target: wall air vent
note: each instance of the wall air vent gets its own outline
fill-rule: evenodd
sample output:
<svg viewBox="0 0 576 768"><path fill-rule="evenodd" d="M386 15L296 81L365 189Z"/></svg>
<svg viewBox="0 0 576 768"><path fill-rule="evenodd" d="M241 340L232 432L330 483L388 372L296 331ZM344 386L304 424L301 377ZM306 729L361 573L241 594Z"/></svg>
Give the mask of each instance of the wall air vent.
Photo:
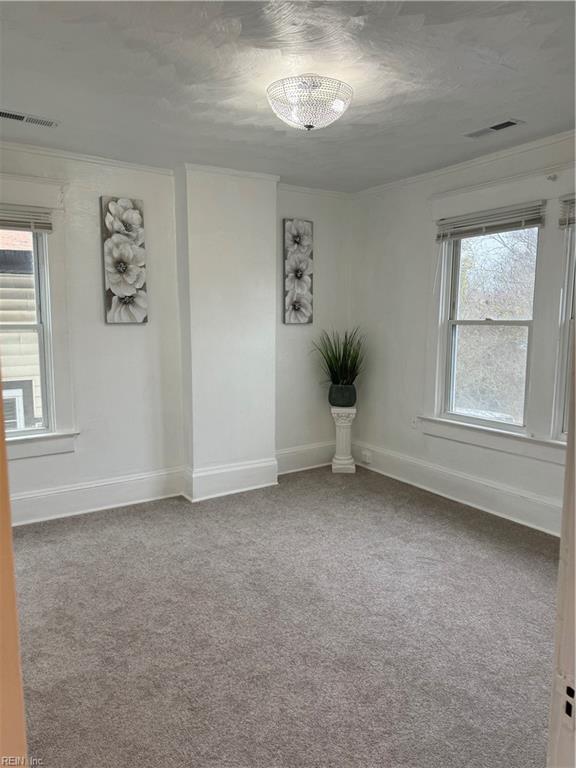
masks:
<svg viewBox="0 0 576 768"><path fill-rule="evenodd" d="M508 119L508 120L495 124L489 127L478 130L464 135L468 138L472 138L474 139L489 135L517 125L521 125L525 123L525 121L514 119Z"/></svg>
<svg viewBox="0 0 576 768"><path fill-rule="evenodd" d="M55 127L60 124L56 121L45 117L41 117L25 113L21 113L8 110L0 109L0 119L11 120L32 125L44 127Z"/></svg>

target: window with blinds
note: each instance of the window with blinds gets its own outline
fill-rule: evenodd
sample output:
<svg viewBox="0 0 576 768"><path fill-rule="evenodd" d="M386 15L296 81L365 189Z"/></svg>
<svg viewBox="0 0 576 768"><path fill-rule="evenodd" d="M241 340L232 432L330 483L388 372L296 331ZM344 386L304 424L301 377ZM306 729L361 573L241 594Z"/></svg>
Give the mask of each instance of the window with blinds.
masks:
<svg viewBox="0 0 576 768"><path fill-rule="evenodd" d="M488 234L543 226L546 205L546 201L542 200L503 208L486 210L479 212L448 218L440 219L437 223L438 230L437 239L439 241L461 238L468 238Z"/></svg>
<svg viewBox="0 0 576 768"><path fill-rule="evenodd" d="M502 424L508 429L520 429L526 425L526 396L528 384L528 363L530 353L535 279L540 227L544 224L545 201L438 220L438 240L446 243L450 280L448 303L448 332L444 414L475 423Z"/></svg>
<svg viewBox="0 0 576 768"><path fill-rule="evenodd" d="M26 206L0 203L0 229L11 231L27 231L52 232L52 213L51 209L34 206Z"/></svg>
<svg viewBox="0 0 576 768"><path fill-rule="evenodd" d="M49 430L51 421L48 392L49 379L47 306L48 298L45 258L45 236L36 226L38 219L28 220L28 226L24 226L25 219L23 215L18 228L0 226L0 361L5 417L5 426L8 437ZM5 206L0 208L0 216L5 214Z"/></svg>
<svg viewBox="0 0 576 768"><path fill-rule="evenodd" d="M546 441L566 440L570 386L571 357L574 353L575 315L576 311L575 196L573 192L556 200L540 200L444 218L436 222L443 274L439 320L439 349L435 397L435 415L457 422Z"/></svg>

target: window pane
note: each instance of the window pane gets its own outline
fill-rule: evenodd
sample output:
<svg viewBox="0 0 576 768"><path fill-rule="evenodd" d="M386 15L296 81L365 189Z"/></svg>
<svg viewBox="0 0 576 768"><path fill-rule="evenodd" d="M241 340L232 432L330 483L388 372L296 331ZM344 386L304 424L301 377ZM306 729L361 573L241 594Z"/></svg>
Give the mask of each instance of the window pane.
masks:
<svg viewBox="0 0 576 768"><path fill-rule="evenodd" d="M33 241L32 232L0 230L0 323L33 324L38 322L36 308L37 302L34 270Z"/></svg>
<svg viewBox="0 0 576 768"><path fill-rule="evenodd" d="M528 328L519 326L456 326L455 337L452 411L466 416L520 425L524 424L524 409L528 337Z"/></svg>
<svg viewBox="0 0 576 768"><path fill-rule="evenodd" d="M538 227L464 238L460 242L460 251L457 319L482 320L489 318L495 320L519 320L532 319L534 286L538 233Z"/></svg>
<svg viewBox="0 0 576 768"><path fill-rule="evenodd" d="M42 400L40 349L37 331L13 331L1 330L0 335L0 367L2 374L2 382L3 396L6 413L5 423L7 431L18 429L41 429L46 426L44 417Z"/></svg>

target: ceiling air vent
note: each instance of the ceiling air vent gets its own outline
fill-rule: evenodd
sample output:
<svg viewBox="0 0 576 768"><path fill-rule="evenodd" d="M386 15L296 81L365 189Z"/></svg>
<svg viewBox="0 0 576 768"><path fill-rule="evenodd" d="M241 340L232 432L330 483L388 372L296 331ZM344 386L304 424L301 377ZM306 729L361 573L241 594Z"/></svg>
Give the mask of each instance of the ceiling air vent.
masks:
<svg viewBox="0 0 576 768"><path fill-rule="evenodd" d="M15 121L43 127L56 127L59 123L54 120L29 114L0 109L0 119L12 120Z"/></svg>
<svg viewBox="0 0 576 768"><path fill-rule="evenodd" d="M495 124L489 127L478 130L464 135L468 138L479 138L490 134L499 132L505 129L518 125L522 125L525 121L514 119L508 119L508 120Z"/></svg>
<svg viewBox="0 0 576 768"><path fill-rule="evenodd" d="M19 121L24 121L26 115L0 110L0 118L9 119Z"/></svg>

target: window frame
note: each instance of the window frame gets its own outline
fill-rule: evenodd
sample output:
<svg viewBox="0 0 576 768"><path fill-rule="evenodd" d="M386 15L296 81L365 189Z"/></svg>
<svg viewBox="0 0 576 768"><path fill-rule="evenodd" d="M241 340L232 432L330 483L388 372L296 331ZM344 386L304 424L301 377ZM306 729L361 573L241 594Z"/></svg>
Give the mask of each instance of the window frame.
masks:
<svg viewBox="0 0 576 768"><path fill-rule="evenodd" d="M564 247L565 263L560 322L561 326L559 350L559 358L557 368L557 377L554 398L554 415L553 436L557 439L567 441L569 414L569 379L574 348L574 340L576 329L576 225L570 224L564 228Z"/></svg>
<svg viewBox="0 0 576 768"><path fill-rule="evenodd" d="M445 287L442 298L443 310L442 314L445 318L444 342L441 346L444 362L440 392L439 417L446 420L508 433L527 435L527 419L529 400L534 314L534 298L536 287L536 277L541 246L542 227L538 224L525 227L516 227L513 231L524 229L538 229L532 318L528 320L461 320L457 319L460 269L461 241L467 236L451 238L442 243L443 252L442 257L446 276ZM527 350L524 386L523 423L517 424L511 422L472 416L451 410L454 392L455 350L455 340L458 326L492 327L499 326L527 328ZM501 231L511 231L505 227Z"/></svg>
<svg viewBox="0 0 576 768"><path fill-rule="evenodd" d="M50 305L49 270L47 251L47 234L43 232L33 232L33 252L34 274L36 305L36 323L6 323L0 322L0 331L37 333L38 342L42 412L44 425L40 428L31 428L6 431L6 437L8 441L23 438L53 434L55 430L54 377L54 371L52 351L52 329ZM4 231L13 231L8 229Z"/></svg>

